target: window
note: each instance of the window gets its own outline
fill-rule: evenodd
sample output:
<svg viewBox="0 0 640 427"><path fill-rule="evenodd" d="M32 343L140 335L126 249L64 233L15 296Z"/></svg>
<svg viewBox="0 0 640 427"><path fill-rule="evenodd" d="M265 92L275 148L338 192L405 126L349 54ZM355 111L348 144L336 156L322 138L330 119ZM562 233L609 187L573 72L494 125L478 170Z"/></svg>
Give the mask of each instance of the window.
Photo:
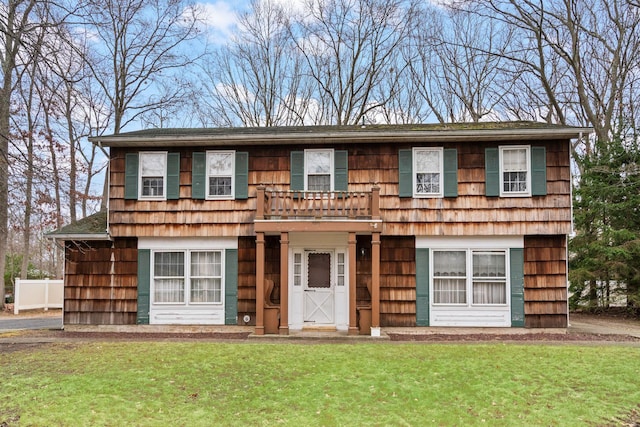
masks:
<svg viewBox="0 0 640 427"><path fill-rule="evenodd" d="M332 191L333 173L333 150L305 150L305 170L306 188L308 191L327 192Z"/></svg>
<svg viewBox="0 0 640 427"><path fill-rule="evenodd" d="M154 252L153 271L153 302L161 304L222 304L222 251L167 251L167 252ZM191 266L185 270L185 265Z"/></svg>
<svg viewBox="0 0 640 427"><path fill-rule="evenodd" d="M233 198L234 190L234 165L235 153L231 151L227 152L217 152L209 151L207 155L207 198L216 199L229 199Z"/></svg>
<svg viewBox="0 0 640 427"><path fill-rule="evenodd" d="M506 255L506 251L502 250L433 250L433 304L473 306L487 305L507 305Z"/></svg>
<svg viewBox="0 0 640 427"><path fill-rule="evenodd" d="M160 252L155 254L154 259L154 301L158 303L184 303L184 298L185 281L184 272L184 252Z"/></svg>
<svg viewBox="0 0 640 427"><path fill-rule="evenodd" d="M442 195L443 181L443 152L442 148L413 148L414 192L414 197L427 196L433 196L437 197Z"/></svg>
<svg viewBox="0 0 640 427"><path fill-rule="evenodd" d="M502 195L520 195L527 196L531 194L531 183L529 147L500 147L500 161L501 173L500 177L501 183L500 187Z"/></svg>
<svg viewBox="0 0 640 427"><path fill-rule="evenodd" d="M439 304L466 304L467 300L466 295L466 253L463 251L435 251L433 268L434 272L433 282L434 290L434 303Z"/></svg>
<svg viewBox="0 0 640 427"><path fill-rule="evenodd" d="M456 148L430 147L418 147L409 149L399 149L398 154L398 197L433 198L447 198L458 197L458 154Z"/></svg>
<svg viewBox="0 0 640 427"><path fill-rule="evenodd" d="M167 158L167 153L163 152L156 152L152 153L140 153L140 198L157 199L165 199L165 189Z"/></svg>

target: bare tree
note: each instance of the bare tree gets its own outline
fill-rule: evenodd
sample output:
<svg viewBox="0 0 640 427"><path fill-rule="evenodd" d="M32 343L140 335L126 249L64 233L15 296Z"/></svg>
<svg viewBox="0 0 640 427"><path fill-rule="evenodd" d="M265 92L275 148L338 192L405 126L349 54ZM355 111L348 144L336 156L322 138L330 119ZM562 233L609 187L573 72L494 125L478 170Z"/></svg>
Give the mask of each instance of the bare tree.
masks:
<svg viewBox="0 0 640 427"><path fill-rule="evenodd" d="M409 0L308 0L303 16L291 21L290 28L291 35L306 63L306 71L315 85L314 97L318 100L320 109L317 122L343 125L358 123L373 112L389 102L397 88L399 71L404 69L400 54L401 49L413 30L413 20L418 8L418 1ZM374 87L388 87L386 93L375 92Z"/></svg>
<svg viewBox="0 0 640 427"><path fill-rule="evenodd" d="M9 143L10 131L11 103L12 95L15 89L14 78L17 66L16 60L26 35L33 30L34 24L29 20L37 0L8 0L7 4L0 10L0 35L2 39L2 47L0 51L0 63L2 70L2 86L0 90L0 271L3 276L2 292L0 296L0 307L4 306L5 300L4 296L6 292L4 281L5 261L7 251L8 219Z"/></svg>
<svg viewBox="0 0 640 427"><path fill-rule="evenodd" d="M94 47L92 56L85 58L97 82L104 92L113 115L113 133L115 134L142 114L169 105L182 97L185 93L183 84L175 84L172 91L161 97L154 97L157 82L171 76L175 78L194 62L193 50L188 44L197 37L198 8L189 4L184 0L89 0L82 12L88 24L88 32L100 42Z"/></svg>
<svg viewBox="0 0 640 427"><path fill-rule="evenodd" d="M535 76L545 96L547 108L554 119L563 124L590 124L594 127L598 140L605 141L616 135L622 135L636 127L638 118L627 116L631 112L627 107L638 96L629 89L637 87L638 52L640 48L640 15L637 9L626 0L595 1L577 0L553 0L544 2L529 0L490 0L480 3L484 8L477 9L498 18L517 31L522 45L520 50L513 49L508 58L520 65L523 76ZM574 154L588 153L594 148L588 143L581 147L574 147Z"/></svg>
<svg viewBox="0 0 640 427"><path fill-rule="evenodd" d="M287 22L292 12L284 8L280 3L273 0L253 0L248 11L239 16L238 29L229 42L216 50L205 66L205 74L208 78L203 81L204 91L210 95L203 100L209 112L204 114L206 121L214 125L231 126L237 125L252 126L300 125L304 123L308 113L310 91L302 69L303 64L300 56L287 30Z"/></svg>

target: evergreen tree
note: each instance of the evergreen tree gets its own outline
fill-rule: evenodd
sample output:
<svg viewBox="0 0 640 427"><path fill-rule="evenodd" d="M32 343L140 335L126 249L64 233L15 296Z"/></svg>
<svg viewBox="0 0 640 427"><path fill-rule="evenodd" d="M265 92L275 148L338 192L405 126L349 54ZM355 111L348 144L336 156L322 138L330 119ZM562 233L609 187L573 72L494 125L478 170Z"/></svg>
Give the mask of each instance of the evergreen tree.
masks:
<svg viewBox="0 0 640 427"><path fill-rule="evenodd" d="M637 311L640 307L640 156L637 144L627 144L618 140L596 143L596 150L590 155L578 160L581 164L583 172L579 185L574 194L574 217L577 235L570 241L570 276L572 296L569 303L573 306L585 305L591 308L608 306L619 293L624 293L627 298L627 307Z"/></svg>

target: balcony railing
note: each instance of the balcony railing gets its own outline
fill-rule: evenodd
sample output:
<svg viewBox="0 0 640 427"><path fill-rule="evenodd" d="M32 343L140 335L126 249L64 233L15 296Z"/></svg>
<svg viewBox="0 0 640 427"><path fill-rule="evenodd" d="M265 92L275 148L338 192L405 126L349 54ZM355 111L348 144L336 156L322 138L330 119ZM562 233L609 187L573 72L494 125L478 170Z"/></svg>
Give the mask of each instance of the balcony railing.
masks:
<svg viewBox="0 0 640 427"><path fill-rule="evenodd" d="M311 191L298 191L270 190L260 185L257 190L257 204L256 219L280 220L289 219L380 219L379 210L379 187L373 187L371 191L356 192L338 191L327 192Z"/></svg>

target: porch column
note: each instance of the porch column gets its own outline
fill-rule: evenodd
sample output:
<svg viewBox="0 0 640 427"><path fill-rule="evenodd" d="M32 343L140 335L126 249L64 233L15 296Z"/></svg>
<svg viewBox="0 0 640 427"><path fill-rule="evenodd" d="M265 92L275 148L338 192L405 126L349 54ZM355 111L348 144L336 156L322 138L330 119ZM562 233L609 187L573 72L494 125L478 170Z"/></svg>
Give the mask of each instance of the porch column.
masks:
<svg viewBox="0 0 640 427"><path fill-rule="evenodd" d="M279 333L282 335L289 335L288 318L288 274L289 236L289 232L281 232L281 236L280 243L281 247L280 256L281 261L280 264L280 320Z"/></svg>
<svg viewBox="0 0 640 427"><path fill-rule="evenodd" d="M348 237L349 275L349 322L348 335L356 335L359 333L357 325L356 300L357 296L356 287L356 232L350 232Z"/></svg>
<svg viewBox="0 0 640 427"><path fill-rule="evenodd" d="M374 232L372 235L372 293L371 297L372 301L371 336L380 336L380 242L380 232Z"/></svg>
<svg viewBox="0 0 640 427"><path fill-rule="evenodd" d="M265 239L263 231L256 233L256 318L255 335L264 335L264 303L265 297L264 292L265 254Z"/></svg>

